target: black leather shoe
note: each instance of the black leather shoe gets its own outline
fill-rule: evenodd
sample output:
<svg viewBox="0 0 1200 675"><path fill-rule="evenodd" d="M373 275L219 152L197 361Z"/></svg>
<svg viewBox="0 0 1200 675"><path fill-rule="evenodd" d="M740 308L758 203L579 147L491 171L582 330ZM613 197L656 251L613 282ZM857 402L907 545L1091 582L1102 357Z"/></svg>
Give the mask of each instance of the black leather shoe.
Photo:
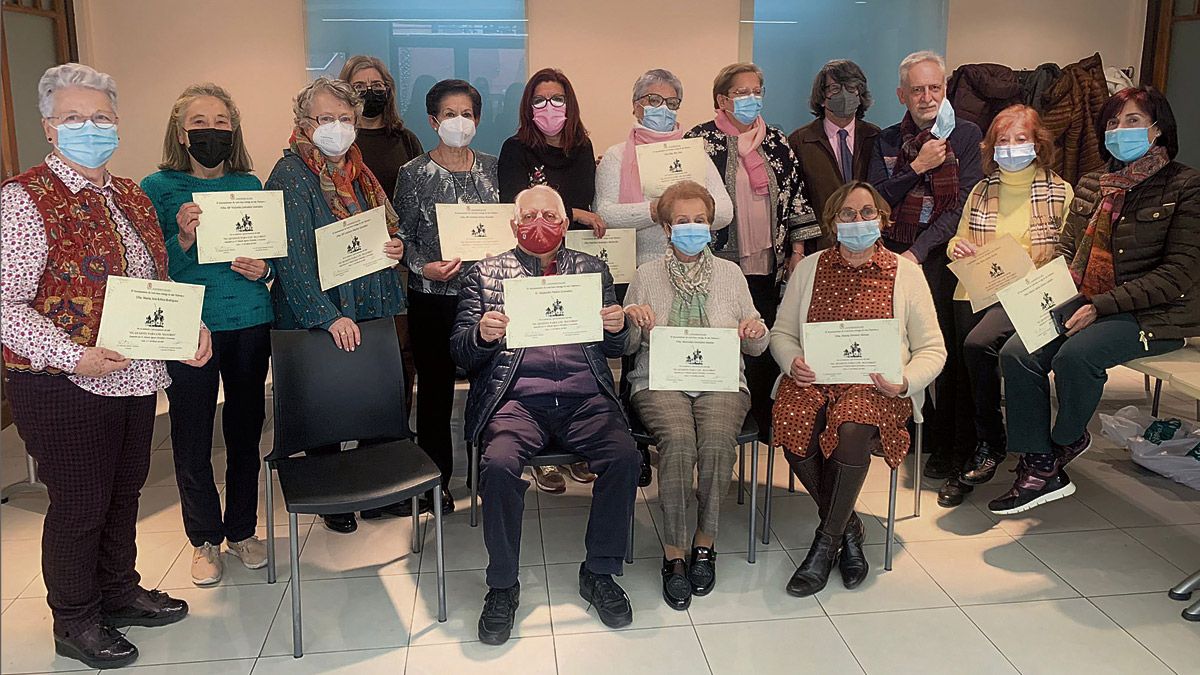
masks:
<svg viewBox="0 0 1200 675"><path fill-rule="evenodd" d="M638 487L646 487L650 485L652 481L652 469L648 449L643 447L639 447L642 455L642 461L641 468L637 483Z"/></svg>
<svg viewBox="0 0 1200 675"><path fill-rule="evenodd" d="M838 563L844 586L848 589L853 589L860 585L868 576L869 566L863 547L865 540L865 527L861 519L855 514L851 518L842 539L842 549Z"/></svg>
<svg viewBox="0 0 1200 675"><path fill-rule="evenodd" d="M363 510L360 515L363 520L373 520L382 518L386 516L403 517L412 517L412 502L410 498L396 503L379 508Z"/></svg>
<svg viewBox="0 0 1200 675"><path fill-rule="evenodd" d="M137 647L130 643L121 633L111 626L98 622L79 632L63 636L55 635L55 651L59 655L80 661L91 668L104 669L123 667L135 661L139 654Z"/></svg>
<svg viewBox="0 0 1200 675"><path fill-rule="evenodd" d="M519 606L520 586L519 582L510 588L502 589L491 588L485 596L483 609L478 624L478 636L483 643L490 645L499 645L504 643L509 639L515 620L515 612Z"/></svg>
<svg viewBox="0 0 1200 675"><path fill-rule="evenodd" d="M595 608L602 623L610 628L619 628L632 624L633 612L625 591L607 574L596 574L588 570L585 563L581 563L579 574L580 596Z"/></svg>
<svg viewBox="0 0 1200 675"><path fill-rule="evenodd" d="M974 453L962 470L959 481L964 484L971 486L977 486L988 482L993 478L999 465L1006 458L1006 451L1002 448L993 447L988 442L980 441L977 445Z"/></svg>
<svg viewBox="0 0 1200 675"><path fill-rule="evenodd" d="M840 541L836 541L829 535L817 532L808 554L786 585L786 592L797 597L807 597L820 592L827 584L828 578L839 557Z"/></svg>
<svg viewBox="0 0 1200 675"><path fill-rule="evenodd" d="M103 612L102 620L113 627L139 626L153 627L171 624L186 618L189 608L185 601L173 598L161 591L139 589L140 591L133 601L125 607L115 610Z"/></svg>
<svg viewBox="0 0 1200 675"><path fill-rule="evenodd" d="M357 528L357 522L353 513L347 513L343 514L333 514L321 516L326 527L332 531L345 534L354 532Z"/></svg>
<svg viewBox="0 0 1200 675"><path fill-rule="evenodd" d="M688 578L688 568L683 559L667 560L664 556L662 570L663 598L667 605L673 609L680 611L687 610L690 605L693 592L691 583Z"/></svg>
<svg viewBox="0 0 1200 675"><path fill-rule="evenodd" d="M948 479L939 490L937 502L941 507L952 508L962 504L966 495L973 491L974 487L962 481L960 477L956 476Z"/></svg>
<svg viewBox="0 0 1200 675"><path fill-rule="evenodd" d="M715 587L716 580L715 561L717 556L715 550L709 547L694 546L691 550L688 573L688 578L691 584L692 593L697 596L704 596L710 593Z"/></svg>
<svg viewBox="0 0 1200 675"><path fill-rule="evenodd" d="M938 480L942 480L958 474L959 469L949 457L938 454L934 454L929 457L923 469L923 476L927 478Z"/></svg>

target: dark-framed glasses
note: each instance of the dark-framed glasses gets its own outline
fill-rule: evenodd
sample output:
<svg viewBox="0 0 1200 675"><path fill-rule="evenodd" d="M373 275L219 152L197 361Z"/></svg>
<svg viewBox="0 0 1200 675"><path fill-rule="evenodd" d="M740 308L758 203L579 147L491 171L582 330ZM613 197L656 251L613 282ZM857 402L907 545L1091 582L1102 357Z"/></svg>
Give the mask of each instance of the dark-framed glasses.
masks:
<svg viewBox="0 0 1200 675"><path fill-rule="evenodd" d="M97 111L90 116L86 116L78 113L71 113L60 116L48 116L46 119L58 121L58 126L64 126L69 129L74 130L81 129L89 120L98 128L105 129L109 129L116 125L118 120L117 116L113 113L105 111Z"/></svg>
<svg viewBox="0 0 1200 675"><path fill-rule="evenodd" d="M668 109L675 111L681 106L681 97L675 97L665 98L657 94L647 94L634 100L637 101L645 101L649 107L658 107L665 104Z"/></svg>
<svg viewBox="0 0 1200 675"><path fill-rule="evenodd" d="M823 91L826 96L833 96L845 91L852 94L861 94L862 89L861 85L854 83L848 83L844 84L835 82L835 83L825 85Z"/></svg>
<svg viewBox="0 0 1200 675"><path fill-rule="evenodd" d="M850 207L843 207L837 212L836 217L838 222L847 223L865 221L872 221L879 217L879 212L875 206L871 205L867 205L856 211L856 210Z"/></svg>
<svg viewBox="0 0 1200 675"><path fill-rule="evenodd" d="M546 108L547 103L557 108L563 108L566 104L565 96L561 95L555 95L548 98L541 96L534 96L531 100L531 106L536 109Z"/></svg>

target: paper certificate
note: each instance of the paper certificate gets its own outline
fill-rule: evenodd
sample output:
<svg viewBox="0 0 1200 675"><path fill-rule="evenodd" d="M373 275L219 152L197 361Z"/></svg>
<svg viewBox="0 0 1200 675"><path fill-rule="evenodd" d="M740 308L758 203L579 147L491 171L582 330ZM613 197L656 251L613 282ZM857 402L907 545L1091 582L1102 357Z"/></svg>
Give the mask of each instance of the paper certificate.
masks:
<svg viewBox="0 0 1200 675"><path fill-rule="evenodd" d="M603 340L601 275L597 273L515 278L504 280L504 312L510 319L506 332L507 348L520 348L594 342Z"/></svg>
<svg viewBox="0 0 1200 675"><path fill-rule="evenodd" d="M497 255L514 248L517 244L510 225L515 211L512 204L440 204L436 205L437 226L442 259L447 260L458 258L465 261L479 261L490 255Z"/></svg>
<svg viewBox="0 0 1200 675"><path fill-rule="evenodd" d="M972 312L978 312L998 302L997 292L1022 278L1035 269L1034 263L1026 250L1009 234L978 248L974 256L952 261L948 266L963 285L970 298Z"/></svg>
<svg viewBox="0 0 1200 675"><path fill-rule="evenodd" d="M640 145L636 146L638 166L643 192L647 199L658 198L669 186L684 180L691 180L705 186L707 169L712 163L704 148L704 140L700 138L685 139Z"/></svg>
<svg viewBox="0 0 1200 675"><path fill-rule="evenodd" d="M117 276L109 276L107 280L100 328L97 338L97 346L111 349L130 359L191 360L197 353L205 286Z"/></svg>
<svg viewBox="0 0 1200 675"><path fill-rule="evenodd" d="M1052 341L1058 334L1050 312L1055 306L1071 299L1078 292L1064 258L1058 257L997 293L999 299L1027 351L1031 353Z"/></svg>
<svg viewBox="0 0 1200 675"><path fill-rule="evenodd" d="M631 283L636 273L636 229L608 229L603 238L597 239L591 230L568 231L566 235L566 244L568 248L595 256L607 264L612 275L614 283Z"/></svg>
<svg viewBox="0 0 1200 675"><path fill-rule="evenodd" d="M384 207L380 206L314 230L316 245L320 286L323 291L393 266L397 263L384 255L385 244L390 240L386 225Z"/></svg>
<svg viewBox="0 0 1200 675"><path fill-rule="evenodd" d="M899 321L895 319L803 323L804 360L816 375L816 384L871 384L870 373L879 373L889 382L899 384L903 382L903 367L900 354L901 346Z"/></svg>
<svg viewBox="0 0 1200 675"><path fill-rule="evenodd" d="M740 387L740 342L736 328L692 328L657 326L650 332L650 390L697 392L713 391L722 392L737 392Z"/></svg>
<svg viewBox="0 0 1200 675"><path fill-rule="evenodd" d="M202 209L196 235L198 262L202 264L234 261L237 257L267 259L287 256L287 238L282 191L194 192L192 198Z"/></svg>

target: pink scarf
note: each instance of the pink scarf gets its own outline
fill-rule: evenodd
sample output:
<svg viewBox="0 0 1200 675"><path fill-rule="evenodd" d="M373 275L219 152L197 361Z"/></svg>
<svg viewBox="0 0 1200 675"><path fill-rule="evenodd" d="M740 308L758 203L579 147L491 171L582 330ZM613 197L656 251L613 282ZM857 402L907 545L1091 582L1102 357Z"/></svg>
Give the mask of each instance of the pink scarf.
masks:
<svg viewBox="0 0 1200 675"><path fill-rule="evenodd" d="M739 131L725 110L717 109L715 113L715 123L718 130L730 136L738 137L738 155L750 178L751 185L756 195L769 195L769 186L766 164L762 156L758 151L765 137L766 131L766 126L761 116L757 117L749 130L744 133Z"/></svg>
<svg viewBox="0 0 1200 675"><path fill-rule="evenodd" d="M637 161L636 146L644 144L682 139L684 131L679 127L670 132L659 132L651 130L639 124L635 124L629 134L622 159L619 198L619 203L638 203L647 201L643 192L640 181L640 174Z"/></svg>

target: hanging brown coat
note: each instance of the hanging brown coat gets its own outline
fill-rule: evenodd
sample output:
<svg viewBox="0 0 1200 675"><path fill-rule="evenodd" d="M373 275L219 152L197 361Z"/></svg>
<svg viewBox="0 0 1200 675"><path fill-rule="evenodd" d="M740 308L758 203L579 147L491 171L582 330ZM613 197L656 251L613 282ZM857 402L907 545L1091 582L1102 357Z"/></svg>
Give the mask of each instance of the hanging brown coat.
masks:
<svg viewBox="0 0 1200 675"><path fill-rule="evenodd" d="M1097 53L1064 68L1061 77L1042 96L1042 123L1055 139L1056 157L1053 170L1073 185L1085 174L1104 169L1105 163L1099 153L1103 141L1096 133L1094 121L1108 98L1107 86L1100 55Z"/></svg>

